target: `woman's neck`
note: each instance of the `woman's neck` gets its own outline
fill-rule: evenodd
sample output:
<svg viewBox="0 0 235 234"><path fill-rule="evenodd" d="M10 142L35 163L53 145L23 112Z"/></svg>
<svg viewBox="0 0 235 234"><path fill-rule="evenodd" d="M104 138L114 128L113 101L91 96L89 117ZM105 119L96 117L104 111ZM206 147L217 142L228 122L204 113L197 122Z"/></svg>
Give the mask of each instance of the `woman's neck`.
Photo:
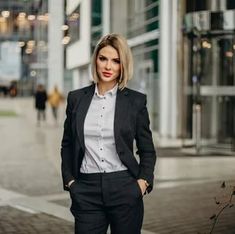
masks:
<svg viewBox="0 0 235 234"><path fill-rule="evenodd" d="M104 83L100 82L96 85L98 85L98 91L100 95L103 95L108 91L114 88L117 83L116 82L114 83Z"/></svg>

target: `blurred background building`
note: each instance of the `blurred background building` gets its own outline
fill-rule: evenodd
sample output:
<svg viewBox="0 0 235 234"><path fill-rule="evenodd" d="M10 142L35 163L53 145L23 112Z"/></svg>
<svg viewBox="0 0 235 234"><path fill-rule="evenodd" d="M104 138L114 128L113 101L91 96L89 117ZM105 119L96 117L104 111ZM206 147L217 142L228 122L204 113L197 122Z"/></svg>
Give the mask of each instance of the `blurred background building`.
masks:
<svg viewBox="0 0 235 234"><path fill-rule="evenodd" d="M6 0L8 1L0 0L0 49L1 53L0 62L0 85L7 85L17 82L19 95L28 95L32 94L34 85L37 77L37 80L45 84L48 71L47 65L48 51L47 45L48 39L47 33L48 29L48 8L47 1L18 1Z"/></svg>
<svg viewBox="0 0 235 234"><path fill-rule="evenodd" d="M23 96L32 95L37 84L42 83L50 90L56 85L66 94L69 90L80 88L89 84L92 80L90 72L90 58L98 39L103 35L110 32L120 33L126 37L133 53L135 66L134 79L130 82L129 87L148 94L148 107L153 131L159 146L195 146L198 151L203 147L208 149L232 152L234 148L235 128L235 61L234 57L235 45L235 0L118 0L10 0L6 1L0 0L0 84L3 90L9 82L17 84L18 95Z"/></svg>
<svg viewBox="0 0 235 234"><path fill-rule="evenodd" d="M183 114L182 119L183 126L182 133L185 138L197 138L197 125L200 125L200 137L203 144L218 151L234 150L235 146L235 65L235 61L234 57L235 47L235 1L231 0L212 0L208 1L196 0L186 1L184 12L183 25L183 38L182 45L183 49L181 66L183 73L182 77L183 85L183 96L181 100ZM197 112L199 112L200 121L197 124Z"/></svg>

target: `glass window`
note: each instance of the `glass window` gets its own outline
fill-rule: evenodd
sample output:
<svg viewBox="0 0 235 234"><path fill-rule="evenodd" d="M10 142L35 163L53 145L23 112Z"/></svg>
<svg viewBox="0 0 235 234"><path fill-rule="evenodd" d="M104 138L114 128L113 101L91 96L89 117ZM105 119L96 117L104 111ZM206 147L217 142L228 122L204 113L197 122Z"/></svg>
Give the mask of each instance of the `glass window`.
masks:
<svg viewBox="0 0 235 234"><path fill-rule="evenodd" d="M235 9L235 1L233 0L227 0L227 9Z"/></svg>
<svg viewBox="0 0 235 234"><path fill-rule="evenodd" d="M134 47L132 50L134 58L136 58L136 62L143 60L150 59L151 59L153 64L152 71L155 73L159 72L158 71L158 49L159 43L158 39L156 39L151 41L150 41L138 46Z"/></svg>
<svg viewBox="0 0 235 234"><path fill-rule="evenodd" d="M102 1L100 0L92 0L92 4L91 19L91 51L93 51L98 40L102 35Z"/></svg>
<svg viewBox="0 0 235 234"><path fill-rule="evenodd" d="M132 37L137 36L143 33L151 31L159 28L159 1L153 0L131 0L129 1L128 2L128 10L129 14L128 21L128 37Z"/></svg>
<svg viewBox="0 0 235 234"><path fill-rule="evenodd" d="M211 85L228 86L232 86L235 84L234 73L234 40L232 36L226 35L228 36L219 36L211 38L207 37L204 37L200 40L195 38L193 41L192 55L192 76L198 76L200 79L200 85ZM201 44L200 48L197 47L199 42Z"/></svg>
<svg viewBox="0 0 235 234"><path fill-rule="evenodd" d="M212 12L211 15L211 30L223 30L224 26L224 20L223 16L224 16L223 12Z"/></svg>
<svg viewBox="0 0 235 234"><path fill-rule="evenodd" d="M131 87L143 93L146 93L148 97L148 107L149 113L151 120L151 125L152 129L157 130L159 121L159 106L158 99L159 101L158 93L159 88L158 69L158 40L156 39L135 47L132 49L134 61L134 78L130 82L130 87Z"/></svg>
<svg viewBox="0 0 235 234"><path fill-rule="evenodd" d="M68 26L68 30L65 31L65 36L69 36L70 38L69 42L72 43L80 39L80 4L73 13L67 16L67 20L66 22Z"/></svg>
<svg viewBox="0 0 235 234"><path fill-rule="evenodd" d="M187 14L189 12L200 11L207 10L207 7L208 1L204 0L188 0L186 6L186 10Z"/></svg>

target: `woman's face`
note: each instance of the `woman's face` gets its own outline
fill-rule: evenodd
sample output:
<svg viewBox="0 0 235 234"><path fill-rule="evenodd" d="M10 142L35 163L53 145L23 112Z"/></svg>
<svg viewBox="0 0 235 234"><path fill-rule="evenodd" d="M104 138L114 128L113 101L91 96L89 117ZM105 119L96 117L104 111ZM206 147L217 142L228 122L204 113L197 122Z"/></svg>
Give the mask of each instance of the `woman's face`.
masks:
<svg viewBox="0 0 235 234"><path fill-rule="evenodd" d="M114 84L118 82L118 79L120 75L121 68L119 55L116 49L111 46L106 46L99 50L96 61L96 65L97 71L99 78L99 82L103 83L107 83L111 84L112 83Z"/></svg>

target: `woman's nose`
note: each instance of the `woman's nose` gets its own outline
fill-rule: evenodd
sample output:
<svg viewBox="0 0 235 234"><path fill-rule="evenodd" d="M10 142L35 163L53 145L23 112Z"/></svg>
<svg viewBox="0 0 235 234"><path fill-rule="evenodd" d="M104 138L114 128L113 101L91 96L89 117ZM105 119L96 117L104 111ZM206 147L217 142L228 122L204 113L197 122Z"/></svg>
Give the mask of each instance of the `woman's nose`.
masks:
<svg viewBox="0 0 235 234"><path fill-rule="evenodd" d="M107 61L105 68L108 70L112 69L111 68L111 62L109 61Z"/></svg>

